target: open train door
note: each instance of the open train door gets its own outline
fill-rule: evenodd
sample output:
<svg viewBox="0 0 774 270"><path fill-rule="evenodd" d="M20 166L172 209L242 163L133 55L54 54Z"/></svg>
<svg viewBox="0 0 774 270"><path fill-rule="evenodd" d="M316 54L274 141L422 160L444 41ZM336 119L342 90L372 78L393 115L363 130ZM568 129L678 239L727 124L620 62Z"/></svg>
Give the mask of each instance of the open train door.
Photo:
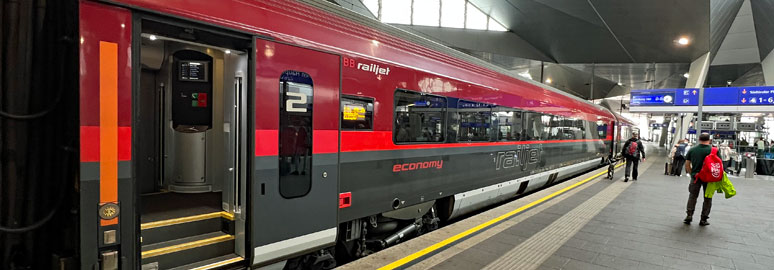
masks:
<svg viewBox="0 0 774 270"><path fill-rule="evenodd" d="M265 40L256 39L255 135L254 176L251 191L251 238L253 265L266 265L283 261L307 252L334 245L337 233L339 120L340 56L318 51ZM328 257L325 253L317 256Z"/></svg>

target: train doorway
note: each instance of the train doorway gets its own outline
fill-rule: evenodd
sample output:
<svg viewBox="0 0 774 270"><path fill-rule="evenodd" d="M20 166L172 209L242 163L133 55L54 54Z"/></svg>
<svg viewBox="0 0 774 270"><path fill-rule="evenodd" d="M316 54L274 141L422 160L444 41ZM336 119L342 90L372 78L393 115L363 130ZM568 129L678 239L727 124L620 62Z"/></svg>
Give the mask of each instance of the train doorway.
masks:
<svg viewBox="0 0 774 270"><path fill-rule="evenodd" d="M139 83L135 89L134 105L135 129L135 178L137 182L137 209L140 221L139 235L141 264L143 269L192 268L225 262L236 263L247 257L245 242L247 206L246 199L249 118L248 93L251 40L210 30L157 20L145 19L140 22L139 32L139 60Z"/></svg>

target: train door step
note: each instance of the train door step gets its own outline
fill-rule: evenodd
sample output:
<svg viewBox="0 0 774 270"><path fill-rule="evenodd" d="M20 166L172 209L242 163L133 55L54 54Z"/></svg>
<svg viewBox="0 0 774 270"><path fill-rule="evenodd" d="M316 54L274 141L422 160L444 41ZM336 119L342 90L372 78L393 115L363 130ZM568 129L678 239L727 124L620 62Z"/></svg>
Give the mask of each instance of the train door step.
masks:
<svg viewBox="0 0 774 270"><path fill-rule="evenodd" d="M195 211L193 215L188 216L172 215L167 215L168 219L154 221L141 224L142 264L144 270L170 269L183 266L202 267L209 265L226 266L226 264L214 264L219 262L218 258L231 260L227 264L238 263L234 256L239 257L234 252L235 241L234 232L234 218L232 214L222 211L217 211L201 214ZM218 268L201 268L205 269L220 269Z"/></svg>
<svg viewBox="0 0 774 270"><path fill-rule="evenodd" d="M169 269L181 266L200 262L211 259L234 254L234 236L219 231L164 242L147 245L143 245L141 254L142 260L143 269Z"/></svg>
<svg viewBox="0 0 774 270"><path fill-rule="evenodd" d="M244 258L238 256L234 254L231 254L202 261L198 262L173 268L170 270L200 270L223 269L232 269L236 267L239 263L244 261Z"/></svg>

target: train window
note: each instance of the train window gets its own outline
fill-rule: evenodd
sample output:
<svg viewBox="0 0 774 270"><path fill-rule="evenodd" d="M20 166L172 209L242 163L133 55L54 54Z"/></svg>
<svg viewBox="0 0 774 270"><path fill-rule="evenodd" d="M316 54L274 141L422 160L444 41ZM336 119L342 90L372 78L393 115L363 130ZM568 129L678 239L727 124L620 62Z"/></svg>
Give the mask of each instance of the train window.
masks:
<svg viewBox="0 0 774 270"><path fill-rule="evenodd" d="M601 139L606 139L607 135L608 127L608 125L602 121L597 121L596 125L597 127L597 132L600 140Z"/></svg>
<svg viewBox="0 0 774 270"><path fill-rule="evenodd" d="M550 121L550 116L545 115L538 113L532 112L528 112L524 114L524 119L525 131L522 137L522 140L546 140L548 137L548 126L546 122Z"/></svg>
<svg viewBox="0 0 774 270"><path fill-rule="evenodd" d="M444 142L444 136L447 101L443 97L403 90L396 90L395 95L394 142L398 143L417 142Z"/></svg>
<svg viewBox="0 0 774 270"><path fill-rule="evenodd" d="M371 99L356 97L341 97L341 130L354 130L358 131L373 130L373 113L374 109L373 100Z"/></svg>
<svg viewBox="0 0 774 270"><path fill-rule="evenodd" d="M497 125L498 140L503 141L517 141L521 140L523 132L522 112L514 109L502 107L496 107L493 109Z"/></svg>
<svg viewBox="0 0 774 270"><path fill-rule="evenodd" d="M564 118L560 116L551 116L549 124L550 126L548 139L551 140L561 140L565 139L565 137Z"/></svg>
<svg viewBox="0 0 774 270"><path fill-rule="evenodd" d="M281 195L286 198L302 197L309 193L311 186L312 140L312 119L313 85L312 78L306 73L295 71L285 71L280 78L280 93L279 154L279 190Z"/></svg>
<svg viewBox="0 0 774 270"><path fill-rule="evenodd" d="M492 114L491 105L483 103L471 102L460 100L458 103L459 127L458 132L458 141L489 141L492 136L491 130Z"/></svg>

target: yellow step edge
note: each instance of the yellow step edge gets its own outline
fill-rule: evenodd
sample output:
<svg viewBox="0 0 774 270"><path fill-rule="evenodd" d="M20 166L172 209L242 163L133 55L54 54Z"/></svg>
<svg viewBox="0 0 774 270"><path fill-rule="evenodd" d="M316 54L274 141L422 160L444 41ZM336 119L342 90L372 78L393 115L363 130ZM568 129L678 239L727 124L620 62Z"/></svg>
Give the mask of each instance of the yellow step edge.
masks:
<svg viewBox="0 0 774 270"><path fill-rule="evenodd" d="M242 261L245 260L241 257L235 257L237 258L233 258L218 262L217 262L203 266L197 267L190 270L205 270L214 269L223 266Z"/></svg>
<svg viewBox="0 0 774 270"><path fill-rule="evenodd" d="M231 235L224 235L215 237L199 240L161 248L141 252L141 258L144 259L185 250L191 249L204 246L222 242L227 241L233 240L235 237Z"/></svg>
<svg viewBox="0 0 774 270"><path fill-rule="evenodd" d="M219 211L221 212L216 212L185 217L178 218L145 223L141 224L141 230L143 230L161 227L174 225L191 222L199 221L208 219L219 218L224 218L230 220L234 220L233 214L223 211Z"/></svg>

